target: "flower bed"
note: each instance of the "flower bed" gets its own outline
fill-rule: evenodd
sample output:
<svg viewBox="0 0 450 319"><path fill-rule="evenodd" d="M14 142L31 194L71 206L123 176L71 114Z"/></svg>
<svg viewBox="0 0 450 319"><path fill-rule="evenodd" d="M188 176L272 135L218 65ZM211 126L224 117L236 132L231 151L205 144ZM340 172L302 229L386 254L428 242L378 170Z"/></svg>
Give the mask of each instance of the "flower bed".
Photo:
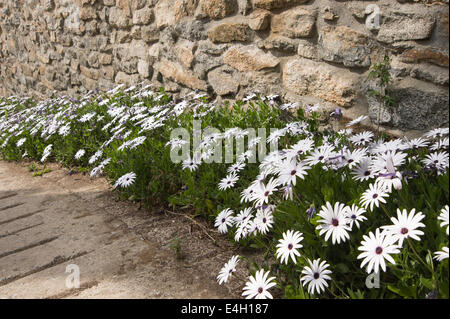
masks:
<svg viewBox="0 0 450 319"><path fill-rule="evenodd" d="M123 89L119 87L104 94L89 94L80 98L56 97L37 103L30 99L13 97L0 99L0 153L5 160L18 160L27 157L43 163L53 160L89 173L92 178L105 174L123 198L140 201L147 206L169 206L174 210L188 208L211 219L218 231L238 245L261 250L266 258L262 264L248 263L252 273L242 293L248 298L270 298L277 288L288 298L449 298L448 247L448 213L449 187L448 128L435 129L416 139L383 139L368 131L356 131L364 116L347 124L347 128L337 132L319 129L317 106L300 108L295 113L289 110L299 105L275 103L277 96L260 98L252 96L234 104L221 106L211 103L203 96L192 93L176 104L163 90L154 92L148 86ZM224 284L233 279L234 271L244 257L234 256L218 274L218 284Z"/></svg>

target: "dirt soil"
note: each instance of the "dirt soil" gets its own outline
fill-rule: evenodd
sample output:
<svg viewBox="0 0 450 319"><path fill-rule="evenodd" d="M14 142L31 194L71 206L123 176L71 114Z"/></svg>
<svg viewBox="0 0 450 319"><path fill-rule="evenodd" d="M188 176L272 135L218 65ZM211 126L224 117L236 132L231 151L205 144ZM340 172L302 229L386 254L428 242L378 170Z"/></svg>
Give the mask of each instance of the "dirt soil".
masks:
<svg viewBox="0 0 450 319"><path fill-rule="evenodd" d="M67 170L55 164L48 165L52 171L44 176L33 177L27 168L29 163L18 164L0 161L0 298L239 298L248 272L245 265L241 264L236 274L229 284L220 286L216 281L216 276L223 265L232 255L241 253L236 247L204 221L193 221L181 215L173 215L163 211L151 212L141 209L137 203L120 201L104 178L92 180L80 173L69 175ZM66 272L68 265L77 265L80 273L80 288L73 288L66 286L66 280L73 272ZM171 240L176 237L180 238L181 260L170 247Z"/></svg>

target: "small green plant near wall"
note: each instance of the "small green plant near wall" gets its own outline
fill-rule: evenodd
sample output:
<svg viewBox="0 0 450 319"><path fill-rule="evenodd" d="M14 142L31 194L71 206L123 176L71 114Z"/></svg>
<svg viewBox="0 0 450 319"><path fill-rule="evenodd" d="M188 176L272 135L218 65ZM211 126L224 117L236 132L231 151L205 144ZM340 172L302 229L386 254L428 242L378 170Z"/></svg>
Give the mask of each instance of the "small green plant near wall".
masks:
<svg viewBox="0 0 450 319"><path fill-rule="evenodd" d="M379 137L380 131L381 111L386 108L391 108L395 106L395 99L389 93L388 88L392 81L392 78L390 72L390 60L388 56L385 56L383 61L373 64L369 73L368 78L370 80L375 79L378 83L378 90L369 89L370 96L375 96L378 100L380 105L378 110L377 119L377 134Z"/></svg>
<svg viewBox="0 0 450 319"><path fill-rule="evenodd" d="M43 176L43 175L51 172L51 169L47 168L45 164L41 169L34 161L32 164L28 166L28 170L33 173L33 177L39 176Z"/></svg>

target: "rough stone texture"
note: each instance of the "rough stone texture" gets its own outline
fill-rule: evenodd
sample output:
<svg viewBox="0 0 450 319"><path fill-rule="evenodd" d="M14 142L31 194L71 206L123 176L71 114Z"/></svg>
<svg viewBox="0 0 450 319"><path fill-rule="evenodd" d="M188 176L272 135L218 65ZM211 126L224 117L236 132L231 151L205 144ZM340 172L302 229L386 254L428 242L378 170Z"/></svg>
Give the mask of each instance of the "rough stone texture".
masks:
<svg viewBox="0 0 450 319"><path fill-rule="evenodd" d="M210 40L214 43L226 43L235 41L239 41L244 42L249 41L250 37L248 25L241 23L233 24L235 23L224 23L215 27L208 32L208 36Z"/></svg>
<svg viewBox="0 0 450 319"><path fill-rule="evenodd" d="M222 96L230 94L234 94L238 91L239 87L239 83L233 75L231 70L225 67L223 68L218 68L208 73L208 81L212 86L214 90L218 95Z"/></svg>
<svg viewBox="0 0 450 319"><path fill-rule="evenodd" d="M390 14L383 17L383 21L377 39L382 42L392 43L396 41L417 40L421 40L430 38L435 23L435 19L429 15L395 11Z"/></svg>
<svg viewBox="0 0 450 319"><path fill-rule="evenodd" d="M286 89L302 95L309 95L321 98L327 101L335 103L340 106L350 106L352 102L356 99L357 92L355 88L358 81L358 75L352 73L330 65L322 64L303 58L290 60L284 67L283 72L283 85Z"/></svg>
<svg viewBox="0 0 450 319"><path fill-rule="evenodd" d="M449 99L442 88L429 84L425 85L419 81L414 79L406 79L400 81L395 88L390 93L396 101L396 105L392 108L383 110L382 123L401 129L406 130L410 129L417 130L425 130L431 127L441 127L449 125ZM369 98L370 103L369 110L369 114L372 120L376 122L379 104L374 98Z"/></svg>
<svg viewBox="0 0 450 319"><path fill-rule="evenodd" d="M237 7L237 3L236 0L201 0L200 6L204 14L209 17L214 19L218 19L223 18L229 15L235 11Z"/></svg>
<svg viewBox="0 0 450 319"><path fill-rule="evenodd" d="M265 53L257 47L253 46L243 46L241 47L232 47L225 53L224 58L224 62L234 68L241 72L252 71L256 71L261 70L267 68L274 68L279 64L280 60L271 54L269 53Z"/></svg>
<svg viewBox="0 0 450 319"><path fill-rule="evenodd" d="M50 96L54 90L73 95L83 94L90 90L108 90L120 83L131 85L146 81L180 94L192 89L207 92L212 97L241 98L255 91L265 94L280 94L285 101L309 103L312 99L330 107L345 106L350 116L373 114L374 103L366 94L366 83L371 64L381 60L385 53L390 57L394 82L391 89L404 101L399 111L382 113L384 124L405 129L425 130L442 124L428 112L448 108L449 64L449 24L448 3L432 1L288 0L32 0L11 1L0 0L0 95ZM366 21L373 11L366 10L369 3L376 3L380 7L381 18L379 27L366 27ZM424 119L409 120L411 115L402 110L407 110ZM415 110L409 106L415 98L419 99Z"/></svg>
<svg viewBox="0 0 450 319"><path fill-rule="evenodd" d="M291 10L286 11L278 15L273 16L271 23L271 30L273 33L277 33L281 35L293 38L312 37L313 28L315 25L315 15L311 12L302 8L296 8Z"/></svg>
<svg viewBox="0 0 450 319"><path fill-rule="evenodd" d="M270 12L266 10L258 9L256 9L249 18L249 26L252 30L259 31L265 30L269 27L270 21Z"/></svg>
<svg viewBox="0 0 450 319"><path fill-rule="evenodd" d="M319 37L319 55L323 60L337 63L341 63L349 67L367 67L371 65L370 52L371 54L370 41L369 37L344 26L340 26L336 28L329 28L323 29Z"/></svg>
<svg viewBox="0 0 450 319"><path fill-rule="evenodd" d="M308 2L310 0L253 0L253 3L255 7L260 8L271 10L276 9L287 8L294 5L301 4Z"/></svg>
<svg viewBox="0 0 450 319"><path fill-rule="evenodd" d="M165 77L171 80L195 89L206 91L207 89L207 83L197 77L191 72L185 69L180 65L176 63L166 60L162 60L161 62L157 62L155 68Z"/></svg>

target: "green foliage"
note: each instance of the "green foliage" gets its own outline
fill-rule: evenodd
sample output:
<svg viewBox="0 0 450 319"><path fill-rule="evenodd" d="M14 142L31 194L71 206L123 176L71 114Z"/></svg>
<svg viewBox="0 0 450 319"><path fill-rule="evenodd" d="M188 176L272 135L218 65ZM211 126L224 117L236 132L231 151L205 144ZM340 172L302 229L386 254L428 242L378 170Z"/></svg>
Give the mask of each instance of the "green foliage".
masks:
<svg viewBox="0 0 450 319"><path fill-rule="evenodd" d="M377 119L378 129L378 135L379 133L381 111L383 107L390 108L394 107L396 104L395 98L389 94L389 86L392 82L392 78L390 72L390 61L389 56L386 55L382 61L372 65L370 71L368 75L368 79L372 79L377 81L378 83L379 90L369 89L369 95L376 97L379 101L380 105Z"/></svg>
<svg viewBox="0 0 450 319"><path fill-rule="evenodd" d="M123 175L134 171L137 179L128 187L117 187L116 191L124 199L139 201L147 207L168 206L173 210L189 209L196 215L202 215L213 221L222 209L229 208L237 212L250 205L241 202L241 194L260 172L259 163L247 163L234 187L221 191L217 185L227 174L231 163L203 163L195 170L183 169L181 163L172 162L169 143L173 127L186 128L190 136L194 136L193 122L201 113L201 129L216 128L223 133L230 128L263 128L269 136L269 128L281 129L294 122L303 123L306 128L303 133L285 135L279 139L279 149L286 149L303 139L311 138L318 147L326 142L347 147L351 152L356 148L344 135L320 130L317 113L306 114L301 107L295 114L271 106L267 100L258 99L247 103L238 102L215 108L202 96L177 115L173 115L177 104L162 90L153 94L136 97L136 91L125 92L115 91L107 95L91 95L72 100L65 98L57 98L38 103L28 99L0 99L0 154L4 159L17 161L25 156L39 162L46 147L51 144L53 149L47 160L56 161L76 171L92 173L98 167L113 185ZM320 298L424 298L432 292L440 298L449 298L448 259L438 263L433 257L434 252L448 246L448 238L437 219L441 209L449 202L449 189L448 170L438 175L435 171L423 168L422 161L429 152L424 148L404 150L408 159L401 169L406 172L415 172L417 176L404 182L401 189L393 190L386 203L365 214L367 218L359 228L354 227L349 240L338 245L324 240L317 229L320 218L316 213L327 203L341 202L346 205L359 204L359 199L372 181L355 181L350 168L328 169L322 163L312 166L305 179L297 179L292 200L286 200L279 191L271 197L270 203L275 205L273 227L269 233L250 236L240 240L239 245L262 253L264 261L253 268L263 267L271 270L286 298L315 298L320 295L309 293L300 280L308 259L325 258L333 272L329 286ZM381 273L379 289L367 289L365 282L368 275L357 258L362 237L380 226L389 225L398 208L423 212L426 227L420 241L406 241L400 254L393 256L396 263L388 265L388 271ZM278 241L286 230L300 230L303 234L301 254L296 263L281 264L274 255ZM140 114L154 115L166 109L171 116L164 117L163 125L146 130L139 124L140 118L132 119ZM379 79L381 88L387 88L391 81L389 73L389 59L372 66L370 77ZM178 258L182 257L181 239L176 237L169 243ZM28 169L38 176L49 171L33 162ZM123 147L126 143L142 136L146 139L137 147ZM377 95L386 106L391 104L389 95L380 90ZM61 134L59 130L51 131L52 125L69 127L69 134ZM83 148L87 154L75 160L75 154ZM237 229L232 227L227 236L232 240ZM97 160L89 161L101 148L102 153ZM117 116L110 111L122 107L123 111ZM309 217L307 211L313 207L317 212ZM85 121L79 120L90 113L95 115ZM232 162L236 163L238 154L232 153ZM98 164L106 159L110 160L104 166ZM20 139L26 140L18 147ZM222 155L226 148L222 145Z"/></svg>

